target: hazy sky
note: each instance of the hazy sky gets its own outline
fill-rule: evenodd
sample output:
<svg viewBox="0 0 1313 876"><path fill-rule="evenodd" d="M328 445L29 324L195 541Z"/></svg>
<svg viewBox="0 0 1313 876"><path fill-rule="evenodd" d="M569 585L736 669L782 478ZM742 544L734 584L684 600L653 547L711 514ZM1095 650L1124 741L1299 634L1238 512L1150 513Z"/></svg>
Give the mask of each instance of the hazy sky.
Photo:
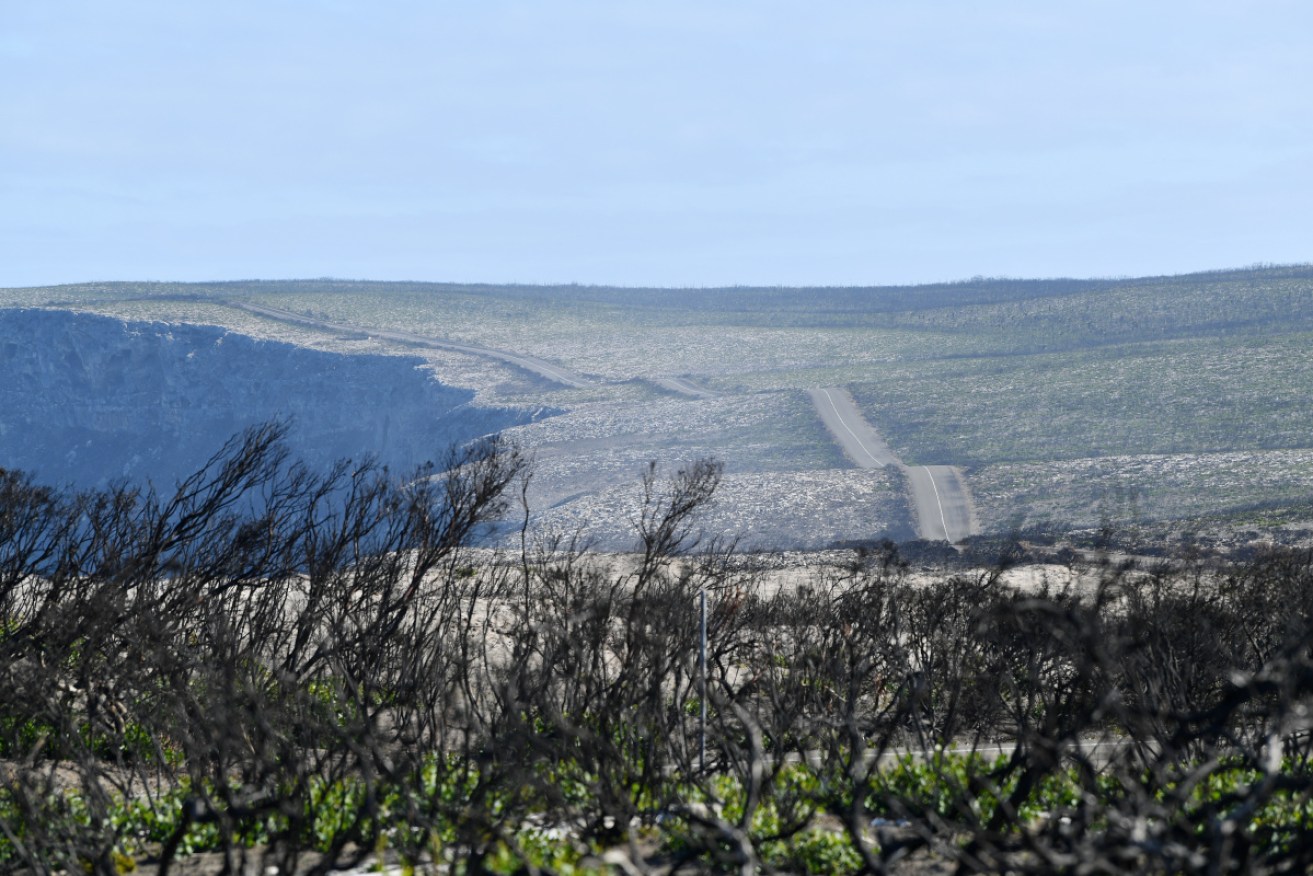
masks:
<svg viewBox="0 0 1313 876"><path fill-rule="evenodd" d="M568 2L249 0L197 3L174 0L0 0L0 286L115 279L351 278L685 285L732 284L885 284L993 275L1105 277L1313 259L1313 2L1018 2L950 0Z"/></svg>

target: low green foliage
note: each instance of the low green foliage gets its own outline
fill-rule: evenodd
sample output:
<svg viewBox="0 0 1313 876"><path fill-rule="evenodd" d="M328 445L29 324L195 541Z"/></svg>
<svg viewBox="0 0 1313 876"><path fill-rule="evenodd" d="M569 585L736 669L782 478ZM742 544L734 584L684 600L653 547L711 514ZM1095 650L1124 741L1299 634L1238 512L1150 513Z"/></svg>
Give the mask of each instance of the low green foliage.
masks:
<svg viewBox="0 0 1313 876"><path fill-rule="evenodd" d="M861 855L853 846L848 834L832 830L811 829L798 833L786 840L768 842L763 845L761 853L764 863L784 870L829 876L843 876L859 872L863 866Z"/></svg>
<svg viewBox="0 0 1313 876"><path fill-rule="evenodd" d="M1017 787L1006 758L989 759L977 753L938 750L925 757L906 754L873 772L866 808L872 817L894 820L943 819L955 825L984 825ZM800 764L779 771L767 801L754 810L747 834L765 864L836 876L861 870L861 856L837 821L822 828L817 819L845 815L849 803L826 795L825 773ZM1306 792L1278 791L1259 809L1247 811L1248 792L1266 777L1254 768L1221 764L1193 783L1182 805L1182 818L1225 818L1244 811L1241 827L1259 840L1277 847L1313 827L1313 801ZM117 855L132 860L167 842L183 825L183 809L195 796L185 781L173 790L150 799L118 799L110 808L105 830ZM490 841L485 865L494 872L511 874L527 863L559 873L574 873L599 846L589 849L569 830L524 826L505 840ZM1112 809L1128 790L1111 776L1100 776L1094 801L1073 768L1047 775L1006 822L1014 831L1086 804ZM327 851L344 826L359 818L368 801L361 781L314 782L305 810L305 848ZM380 824L381 849L417 849L430 856L456 840L457 824L415 831L409 820L415 801L400 787L390 789L370 816ZM729 825L741 821L746 797L743 783L728 774L717 774L705 785L686 785L682 794L688 805L701 806ZM669 854L682 855L703 848L708 839L695 820L669 813L644 830ZM452 807L469 794L476 780L472 773L461 777L432 759L421 777L420 795ZM72 835L95 829L81 792L71 791L48 801L40 817L64 822L63 832ZM271 814L238 821L231 827L239 845L255 846L286 830L286 816ZM214 822L191 822L177 847L181 855L223 848L221 832ZM543 776L558 785L562 796L581 806L588 803L589 777L566 766ZM17 840L23 841L22 818L11 795L0 789L0 820L19 829ZM793 800L787 820L802 818L803 830L786 830L780 801ZM13 841L0 835L0 863L15 861ZM1144 788L1159 800L1173 798L1177 784ZM1286 762L1280 776L1304 776L1305 765ZM711 849L697 853L714 861Z"/></svg>

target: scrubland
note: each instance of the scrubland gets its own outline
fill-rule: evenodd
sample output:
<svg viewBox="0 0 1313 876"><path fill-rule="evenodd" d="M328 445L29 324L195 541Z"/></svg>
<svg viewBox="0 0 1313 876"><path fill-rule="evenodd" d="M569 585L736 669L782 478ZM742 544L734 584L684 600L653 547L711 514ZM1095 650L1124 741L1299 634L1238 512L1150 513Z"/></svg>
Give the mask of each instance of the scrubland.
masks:
<svg viewBox="0 0 1313 876"><path fill-rule="evenodd" d="M531 463L518 447L498 438L457 449L438 466L399 478L366 461L314 471L289 456L276 423L246 431L173 491L52 489L10 470L0 480L0 871L121 873L143 866L165 871L202 852L216 869L396 866L407 872L481 873L866 872L1305 872L1313 863L1313 650L1313 557L1306 548L1133 558L1109 531L1087 546L980 539L961 554L920 543L867 545L811 560L745 553L704 521L728 475L714 460L645 470L627 507L632 553L604 556L534 523L521 504ZM515 547L477 547L489 527L520 532Z"/></svg>
<svg viewBox="0 0 1313 876"><path fill-rule="evenodd" d="M676 465L712 454L757 497L723 519L727 531L789 534L755 509L796 504L799 485L810 484L815 519L841 522L779 548L904 537L908 521L886 511L906 504L897 480L876 488L848 465L818 424L804 391L817 386L847 386L869 420L907 464L950 464L965 472L985 534L1043 525L1098 526L1111 519L1126 525L1298 519L1313 495L1313 477L1306 462L1313 419L1305 394L1313 382L1313 268L1289 265L1168 277L1094 280L978 280L937 286L809 289L633 289L356 282L335 280L193 284L107 284L0 291L0 304L87 309L123 318L216 323L234 331L336 351L421 355L436 380L474 391L479 404L551 412L514 431L517 442L544 458L534 501L556 523L596 520L649 458ZM539 356L585 376L588 386L568 389L489 358L370 339L369 329L389 329ZM327 332L260 317L229 305L242 302L262 304L361 328L357 333ZM687 398L652 381L669 376L688 378L715 398ZM870 515L854 514L851 502L858 494L870 496ZM614 520L602 518L597 535L615 531Z"/></svg>

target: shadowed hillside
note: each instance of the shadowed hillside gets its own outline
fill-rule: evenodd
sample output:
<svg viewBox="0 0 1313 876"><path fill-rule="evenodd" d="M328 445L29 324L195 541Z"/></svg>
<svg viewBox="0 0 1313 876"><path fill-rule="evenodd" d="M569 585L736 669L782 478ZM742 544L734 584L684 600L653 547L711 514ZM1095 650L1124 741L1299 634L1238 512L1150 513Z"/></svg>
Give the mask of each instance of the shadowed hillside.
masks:
<svg viewBox="0 0 1313 876"><path fill-rule="evenodd" d="M94 487L115 479L152 480L164 487L193 470L212 454L215 438L271 418L290 418L292 446L318 466L364 452L395 468L407 469L434 458L448 447L528 420L523 411L471 406L472 392L442 385L421 368L420 360L396 357L339 355L246 337L213 327L126 322L91 315L33 310L0 311L0 403L5 411L0 431L0 466L34 471L46 480Z"/></svg>

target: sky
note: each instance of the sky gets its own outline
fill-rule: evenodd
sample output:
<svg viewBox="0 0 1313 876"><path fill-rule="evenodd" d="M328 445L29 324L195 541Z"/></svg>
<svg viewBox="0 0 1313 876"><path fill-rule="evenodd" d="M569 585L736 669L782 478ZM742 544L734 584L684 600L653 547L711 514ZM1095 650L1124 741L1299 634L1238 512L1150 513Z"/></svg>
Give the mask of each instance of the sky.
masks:
<svg viewBox="0 0 1313 876"><path fill-rule="evenodd" d="M335 277L356 279L680 286L725 285L887 285L992 276L1128 276L1313 260L1313 2L1176 2L953 0L661 0L468 0L228 0L218 3L137 0L0 0L0 287L96 281Z"/></svg>

